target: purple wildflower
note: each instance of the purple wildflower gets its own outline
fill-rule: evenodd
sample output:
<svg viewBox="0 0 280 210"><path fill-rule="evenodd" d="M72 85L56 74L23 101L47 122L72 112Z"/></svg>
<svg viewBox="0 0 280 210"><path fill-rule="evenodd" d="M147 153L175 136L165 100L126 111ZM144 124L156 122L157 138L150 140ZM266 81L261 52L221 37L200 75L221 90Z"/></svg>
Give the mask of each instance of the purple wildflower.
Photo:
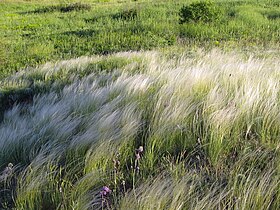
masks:
<svg viewBox="0 0 280 210"><path fill-rule="evenodd" d="M107 194L111 194L111 192L112 192L110 188L106 186L103 186L101 191L100 192L101 195L106 196Z"/></svg>

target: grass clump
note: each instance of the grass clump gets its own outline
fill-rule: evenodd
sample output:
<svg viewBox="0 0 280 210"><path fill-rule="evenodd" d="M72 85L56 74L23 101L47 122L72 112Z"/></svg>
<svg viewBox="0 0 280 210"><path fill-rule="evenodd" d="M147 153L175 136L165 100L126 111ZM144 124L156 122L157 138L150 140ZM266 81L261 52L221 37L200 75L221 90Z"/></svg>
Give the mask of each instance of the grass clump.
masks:
<svg viewBox="0 0 280 210"><path fill-rule="evenodd" d="M131 9L126 9L120 12L113 15L112 17L113 19L128 20L133 20L137 18L139 14L139 8L129 8Z"/></svg>
<svg viewBox="0 0 280 210"><path fill-rule="evenodd" d="M218 5L211 1L198 1L200 2L196 2L189 4L191 5L186 5L181 8L179 14L180 18L179 23L192 22L201 22L208 23L216 21L222 18L222 10Z"/></svg>

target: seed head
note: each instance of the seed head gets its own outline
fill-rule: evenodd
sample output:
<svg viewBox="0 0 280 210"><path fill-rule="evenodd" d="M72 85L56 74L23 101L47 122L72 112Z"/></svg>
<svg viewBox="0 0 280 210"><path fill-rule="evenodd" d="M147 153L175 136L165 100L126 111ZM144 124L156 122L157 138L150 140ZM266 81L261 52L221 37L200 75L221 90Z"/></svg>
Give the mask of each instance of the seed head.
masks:
<svg viewBox="0 0 280 210"><path fill-rule="evenodd" d="M139 148L135 150L137 154L138 153L140 154L143 153L144 149L143 150L143 146L139 146Z"/></svg>

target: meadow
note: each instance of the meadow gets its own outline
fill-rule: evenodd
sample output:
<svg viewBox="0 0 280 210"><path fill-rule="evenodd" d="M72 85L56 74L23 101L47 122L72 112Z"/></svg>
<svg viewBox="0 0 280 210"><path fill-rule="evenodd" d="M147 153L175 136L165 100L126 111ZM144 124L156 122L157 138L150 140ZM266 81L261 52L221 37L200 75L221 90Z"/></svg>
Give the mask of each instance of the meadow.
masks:
<svg viewBox="0 0 280 210"><path fill-rule="evenodd" d="M210 16L194 18L195 13L191 13L192 21L185 21L179 13L191 14L181 8L196 1L109 1L41 1L5 0L0 2L0 186L0 209L45 210L125 209L160 210L211 209L219 210L226 209L247 210L278 209L280 205L280 155L279 151L280 117L280 74L279 41L280 5L278 1L246 0L215 1L213 12L220 11L213 21Z"/></svg>
<svg viewBox="0 0 280 210"><path fill-rule="evenodd" d="M0 5L0 78L3 78L25 67L38 65L50 60L54 61L87 55L108 54L116 52L134 50L149 50L157 48L165 48L171 46L186 46L191 48L204 47L210 48L214 46L229 49L238 46L251 49L262 48L271 49L279 46L280 17L279 0L251 0L231 1L223 0L217 1L217 5L221 8L222 19L206 24L202 22L191 22L179 25L179 11L181 7L195 1L179 0L175 1L168 0L108 1L100 1L88 0L78 4L74 1L47 1L1 0Z"/></svg>

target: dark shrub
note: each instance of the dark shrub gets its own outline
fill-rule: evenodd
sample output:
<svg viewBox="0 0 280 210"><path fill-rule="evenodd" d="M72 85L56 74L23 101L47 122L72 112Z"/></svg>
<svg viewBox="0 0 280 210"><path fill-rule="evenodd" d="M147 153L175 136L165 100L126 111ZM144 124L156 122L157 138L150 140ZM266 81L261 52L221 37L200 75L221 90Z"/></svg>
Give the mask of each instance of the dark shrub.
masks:
<svg viewBox="0 0 280 210"><path fill-rule="evenodd" d="M222 10L215 4L211 1L198 1L200 2L191 3L190 5L186 5L181 8L179 13L180 19L180 21L179 19L180 24L187 22L206 22L204 23L212 22L221 18L222 14Z"/></svg>
<svg viewBox="0 0 280 210"><path fill-rule="evenodd" d="M130 8L132 9L127 9L120 12L112 16L114 20L115 19L130 20L134 19L138 16L139 10L140 9L134 8Z"/></svg>

